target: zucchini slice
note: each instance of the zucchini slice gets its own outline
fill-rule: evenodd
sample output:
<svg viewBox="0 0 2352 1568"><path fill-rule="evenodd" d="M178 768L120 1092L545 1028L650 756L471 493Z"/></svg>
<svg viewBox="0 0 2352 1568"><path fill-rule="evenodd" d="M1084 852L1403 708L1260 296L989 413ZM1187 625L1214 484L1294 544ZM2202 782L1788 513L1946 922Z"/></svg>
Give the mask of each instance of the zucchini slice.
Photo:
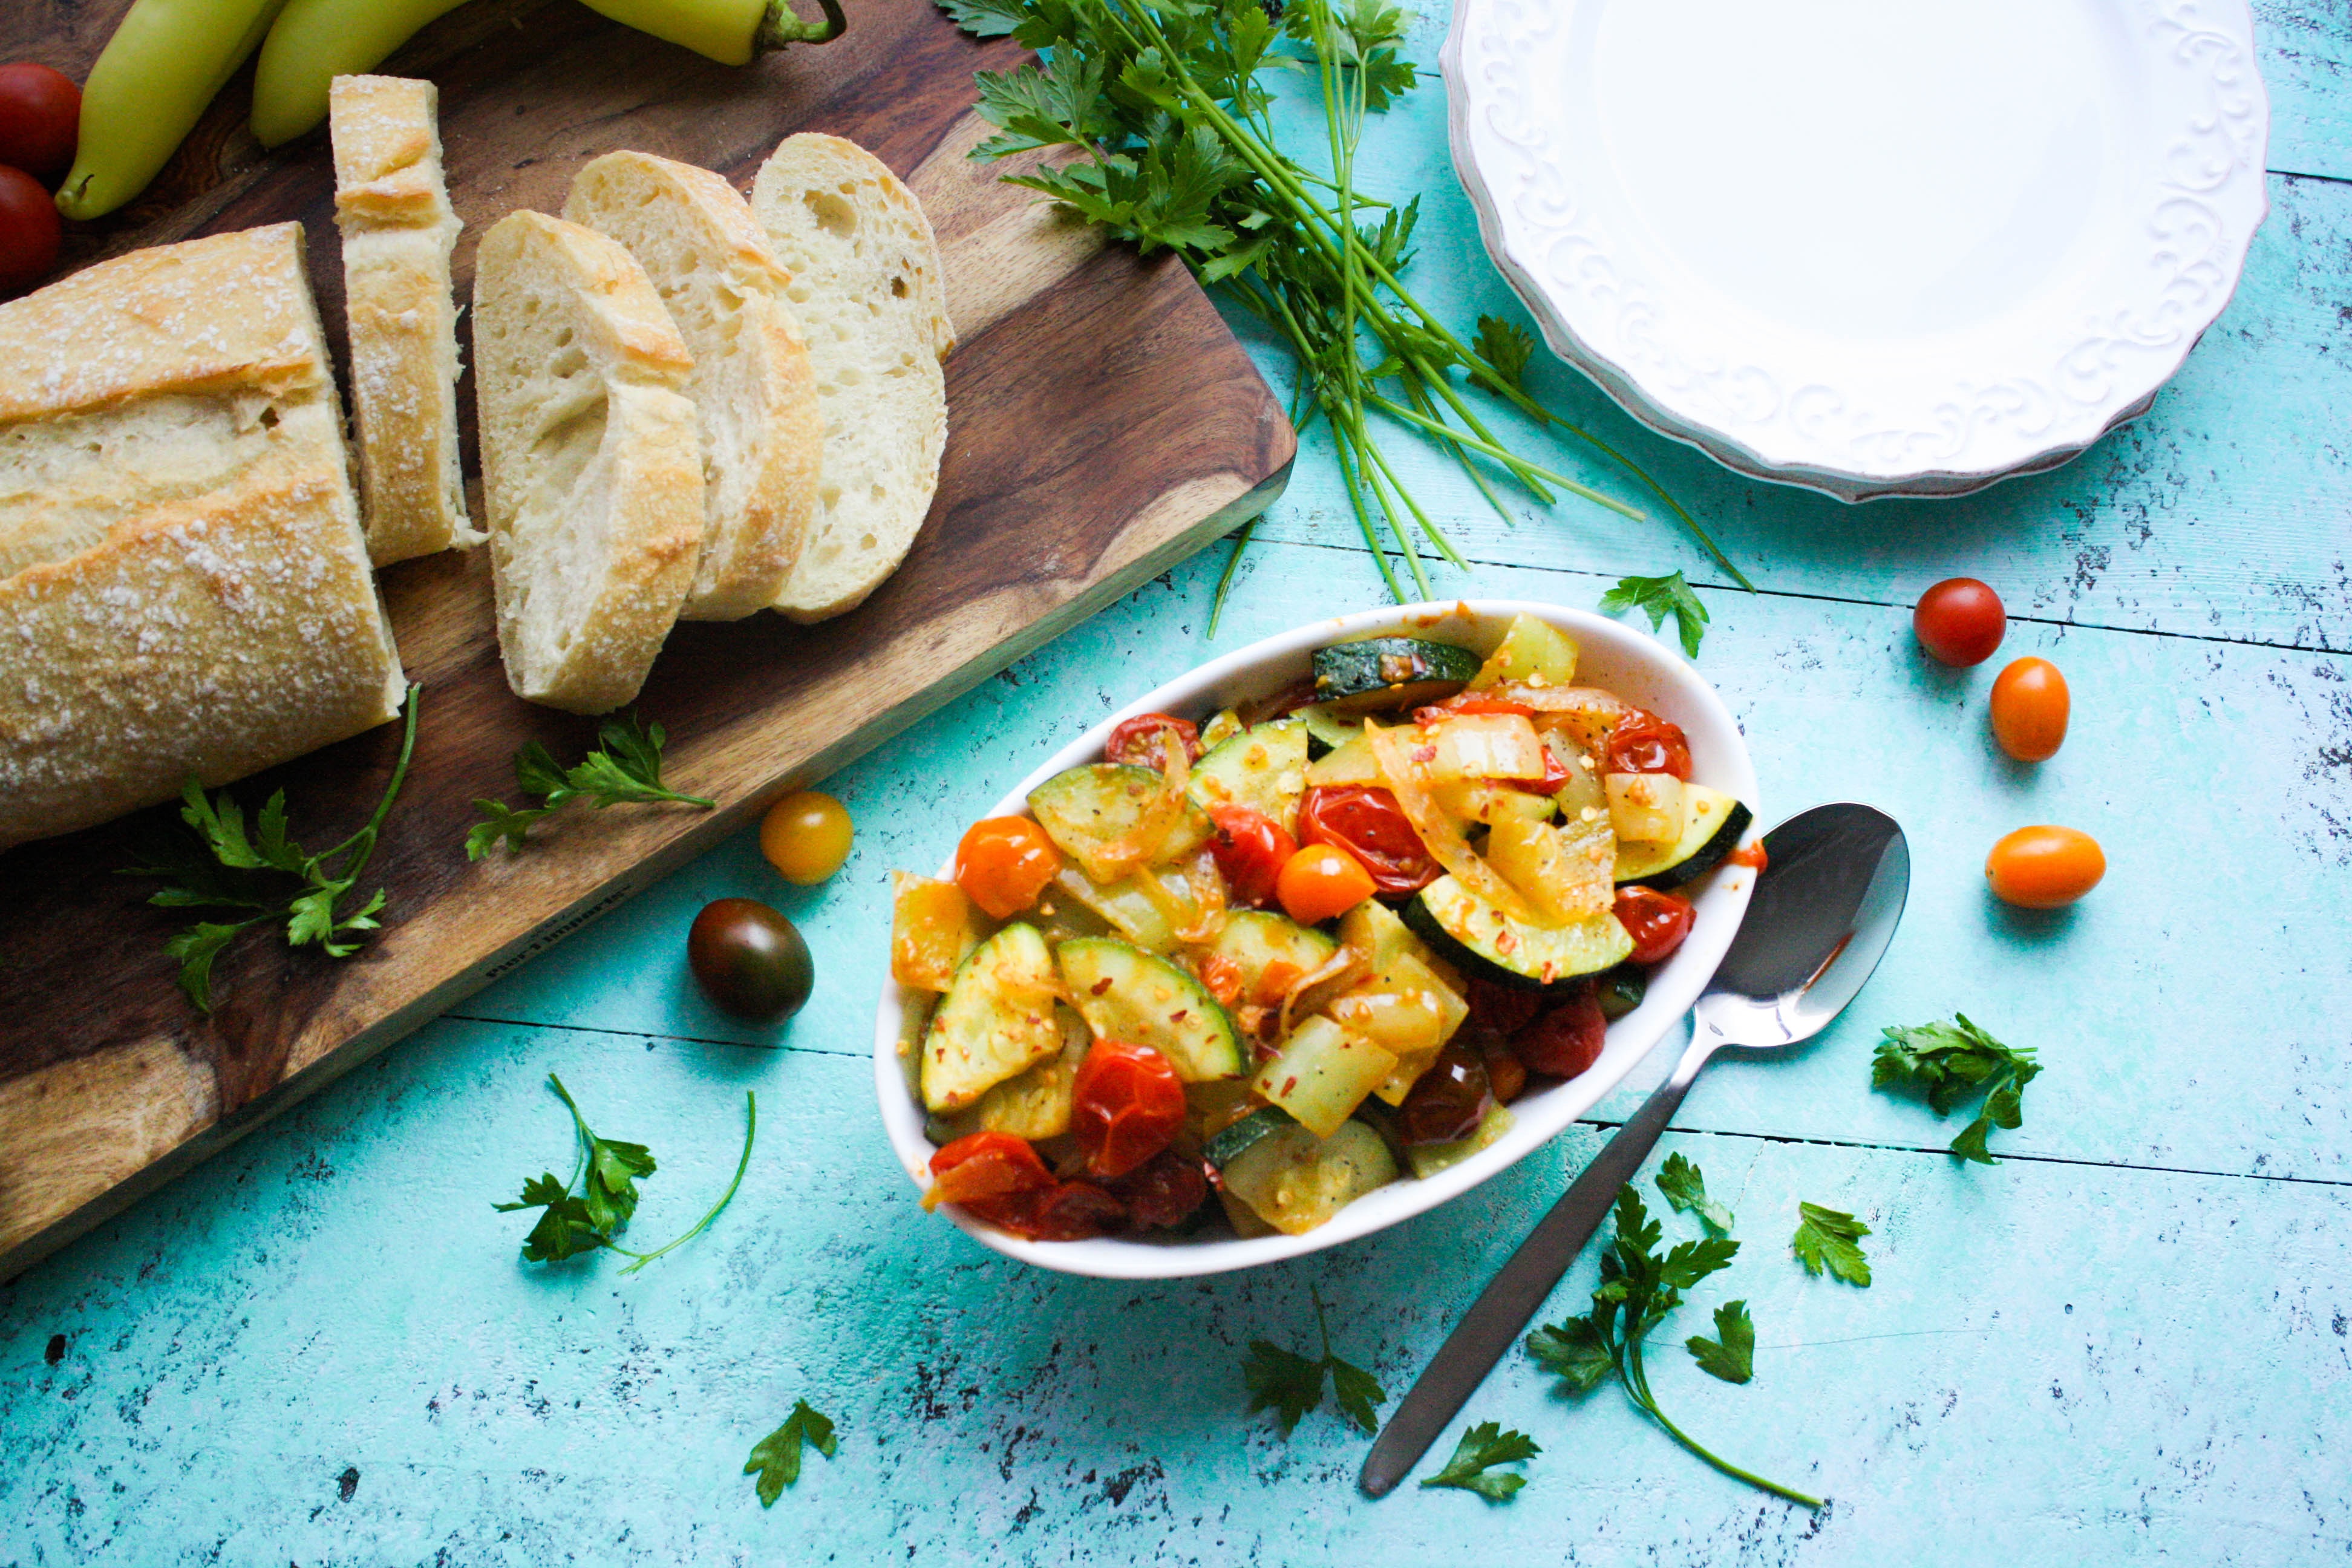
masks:
<svg viewBox="0 0 2352 1568"><path fill-rule="evenodd" d="M1618 885L1639 884L1664 889L1679 887L1704 876L1732 852L1754 819L1748 807L1723 792L1695 784L1683 786L1684 822L1681 831L1672 841L1658 843L1619 843L1612 877Z"/></svg>
<svg viewBox="0 0 2352 1568"><path fill-rule="evenodd" d="M1465 972L1518 989L1535 989L1612 968L1633 951L1633 940L1610 910L1566 926L1544 927L1518 921L1475 896L1449 873L1422 890L1403 910L1403 922L1439 952Z"/></svg>
<svg viewBox="0 0 2352 1568"><path fill-rule="evenodd" d="M1316 650L1312 663L1318 700L1336 716L1348 717L1439 701L1458 692L1477 675L1482 662L1475 654L1455 645L1405 637L1380 637L1330 646Z"/></svg>
<svg viewBox="0 0 2352 1568"><path fill-rule="evenodd" d="M1295 1120L1280 1107L1268 1105L1256 1110L1208 1137L1202 1145L1202 1157L1221 1171L1259 1141L1283 1128L1296 1125Z"/></svg>
<svg viewBox="0 0 2352 1568"><path fill-rule="evenodd" d="M1304 1020L1290 1033L1279 1054L1263 1067L1253 1083L1255 1092L1286 1110L1301 1124L1324 1139L1333 1136L1373 1090L1386 1081L1398 1067L1398 1056L1319 1015Z"/></svg>
<svg viewBox="0 0 2352 1568"><path fill-rule="evenodd" d="M1262 1136L1221 1171L1224 1192L1245 1205L1249 1210L1284 1234L1301 1235L1324 1224L1355 1198L1397 1178L1397 1162L1378 1131L1360 1121L1349 1121L1329 1138L1319 1140L1307 1128L1294 1124Z"/></svg>
<svg viewBox="0 0 2352 1568"><path fill-rule="evenodd" d="M1306 785L1307 731L1305 721L1293 718L1260 724L1229 739L1202 756L1191 773L1187 792L1201 807L1240 806L1254 810L1289 832L1295 832L1297 811Z"/></svg>
<svg viewBox="0 0 2352 1568"><path fill-rule="evenodd" d="M1163 785L1162 775L1153 770L1124 764L1097 763L1076 766L1052 776L1029 795L1028 803L1037 820L1056 847L1077 861L1096 882L1111 882L1135 867L1118 854L1118 847L1135 832ZM1188 797L1161 843L1146 858L1155 865L1181 858L1206 843L1213 828L1205 812Z"/></svg>
<svg viewBox="0 0 2352 1568"><path fill-rule="evenodd" d="M1507 1106L1498 1103L1491 1106L1476 1128L1463 1139L1448 1142L1413 1145L1405 1152L1415 1176L1425 1180L1493 1144L1512 1129L1516 1121Z"/></svg>
<svg viewBox="0 0 2352 1568"><path fill-rule="evenodd" d="M1221 1005L1194 977L1167 961L1125 942L1108 939L1081 939L1064 943L1057 957L1067 992L1096 1036L1150 1047L1167 1058L1181 1079L1189 1082L1240 1076L1244 1069L1244 1054L1234 1024Z"/></svg>
<svg viewBox="0 0 2352 1568"><path fill-rule="evenodd" d="M1244 1001L1266 1005L1278 1001L1292 981L1314 972L1332 957L1338 947L1329 936L1270 911L1244 910L1230 911L1220 932L1208 949L1209 954L1233 966L1240 979L1239 997ZM1277 964L1286 968L1287 978L1276 971Z"/></svg>
<svg viewBox="0 0 2352 1568"><path fill-rule="evenodd" d="M1294 716L1306 725L1308 732L1310 758L1339 748L1361 734L1361 721L1335 713L1322 704L1310 704L1296 710Z"/></svg>
<svg viewBox="0 0 2352 1568"><path fill-rule="evenodd" d="M924 1036L921 1049L921 1089L928 1110L951 1113L975 1102L984 1092L1062 1048L1064 1033L1055 1013L1055 980L1053 956L1043 936L1033 926L1016 921L981 944L960 965Z"/></svg>

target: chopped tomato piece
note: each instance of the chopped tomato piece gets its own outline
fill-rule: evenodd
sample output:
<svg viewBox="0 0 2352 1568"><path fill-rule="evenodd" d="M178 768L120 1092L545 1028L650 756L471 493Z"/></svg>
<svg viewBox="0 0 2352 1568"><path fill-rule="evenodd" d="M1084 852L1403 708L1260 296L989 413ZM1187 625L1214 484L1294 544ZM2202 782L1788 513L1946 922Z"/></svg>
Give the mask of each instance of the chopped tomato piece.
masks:
<svg viewBox="0 0 2352 1568"><path fill-rule="evenodd" d="M1635 710L1627 713L1612 731L1607 746L1607 772L1622 773L1667 773L1685 782L1690 778L1692 761L1686 738L1680 727L1648 711Z"/></svg>
<svg viewBox="0 0 2352 1568"><path fill-rule="evenodd" d="M1085 1157L1087 1173L1103 1180L1125 1175L1165 1149L1182 1125L1187 1110L1182 1083L1164 1055L1149 1047L1097 1038L1078 1068L1075 1080L1071 1130Z"/></svg>
<svg viewBox="0 0 2352 1568"><path fill-rule="evenodd" d="M1028 1142L1006 1132L979 1131L953 1141L938 1151L929 1162L933 1181L921 1201L927 1210L946 1203L966 1205L1045 1188L1054 1184L1054 1178Z"/></svg>

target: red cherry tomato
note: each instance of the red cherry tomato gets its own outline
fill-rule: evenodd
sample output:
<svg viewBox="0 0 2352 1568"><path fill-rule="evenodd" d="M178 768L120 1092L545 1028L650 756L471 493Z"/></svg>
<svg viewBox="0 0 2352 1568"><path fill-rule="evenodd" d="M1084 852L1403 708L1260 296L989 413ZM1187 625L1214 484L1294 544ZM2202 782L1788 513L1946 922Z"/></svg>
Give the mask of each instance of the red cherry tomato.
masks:
<svg viewBox="0 0 2352 1568"><path fill-rule="evenodd" d="M1298 833L1304 843L1328 845L1346 851L1369 872L1377 891L1389 894L1409 893L1435 881L1444 870L1424 848L1420 837L1390 790L1360 785L1329 785L1308 788L1301 801Z"/></svg>
<svg viewBox="0 0 2352 1568"><path fill-rule="evenodd" d="M0 166L0 298L17 295L47 275L56 265L62 240L62 221L50 194L33 177L14 167Z"/></svg>
<svg viewBox="0 0 2352 1568"><path fill-rule="evenodd" d="M1612 731L1607 746L1607 772L1623 773L1665 773L1687 782L1691 772L1691 756L1685 735L1678 726L1654 714L1635 709L1621 720Z"/></svg>
<svg viewBox="0 0 2352 1568"><path fill-rule="evenodd" d="M1129 1225L1139 1231L1178 1225L1196 1212L1208 1196L1208 1184L1199 1160L1187 1160L1171 1151L1163 1150L1130 1173L1108 1184L1106 1190L1124 1206Z"/></svg>
<svg viewBox="0 0 2352 1568"><path fill-rule="evenodd" d="M1693 921L1693 906L1678 895L1636 885L1617 889L1613 912L1635 942L1627 961L1643 965L1657 964L1676 951L1689 933Z"/></svg>
<svg viewBox="0 0 2352 1568"><path fill-rule="evenodd" d="M955 860L954 879L972 901L995 919L1007 919L1030 906L1061 869L1060 855L1039 825L1024 817L996 817L975 822L961 837Z"/></svg>
<svg viewBox="0 0 2352 1568"><path fill-rule="evenodd" d="M1055 1178L1028 1142L1008 1133L982 1131L956 1140L940 1149L930 1160L933 1183L921 1200L927 1210L946 1203L965 1205L1053 1186Z"/></svg>
<svg viewBox="0 0 2352 1568"><path fill-rule="evenodd" d="M1511 1036L1508 1047L1528 1071L1559 1079L1572 1079L1591 1067L1605 1047L1607 1021L1592 984L1586 983L1575 985L1566 997L1549 1005L1543 1012Z"/></svg>
<svg viewBox="0 0 2352 1568"><path fill-rule="evenodd" d="M1227 884L1231 903L1262 908L1275 900L1280 871L1298 847L1290 834L1275 822L1250 807L1217 806L1209 812L1217 831L1210 845L1217 868Z"/></svg>
<svg viewBox="0 0 2352 1568"><path fill-rule="evenodd" d="M2103 878L2106 868L2103 851L2093 837L2076 829L2051 825L2019 828L1999 840L1989 854L1985 869L1991 890L2003 901L2023 908L2050 909L2072 904L2088 893Z"/></svg>
<svg viewBox="0 0 2352 1568"><path fill-rule="evenodd" d="M1467 980L1465 1027L1486 1031L1506 1040L1533 1020L1543 1008L1543 996L1538 992L1507 986L1474 975Z"/></svg>
<svg viewBox="0 0 2352 1568"><path fill-rule="evenodd" d="M0 163L23 171L52 189L71 166L77 148L81 91L71 79L48 67L30 62L0 64Z"/></svg>
<svg viewBox="0 0 2352 1568"><path fill-rule="evenodd" d="M2055 754L2064 742L2072 704L2067 684L2055 665L2041 658L2026 657L2010 663L1996 679L1990 697L1990 719L2000 749L2016 761L2039 763Z"/></svg>
<svg viewBox="0 0 2352 1568"><path fill-rule="evenodd" d="M1106 745L1107 760L1113 763L1144 766L1158 771L1165 766L1165 734L1172 733L1186 749L1188 760L1197 760L1201 753L1197 726L1188 721L1162 713L1144 713L1124 721L1115 727Z"/></svg>
<svg viewBox="0 0 2352 1568"><path fill-rule="evenodd" d="M974 1215L1029 1240L1064 1241L1091 1238L1123 1227L1127 1217L1123 1205L1101 1187L1085 1181L1066 1181L996 1198L976 1200L964 1205Z"/></svg>
<svg viewBox="0 0 2352 1568"><path fill-rule="evenodd" d="M1988 584L1971 578L1952 578L1935 584L1921 595L1914 611L1914 631L1922 647L1940 662L1956 667L1972 667L1989 658L1999 647L2005 631L2005 612L1999 595Z"/></svg>
<svg viewBox="0 0 2352 1568"><path fill-rule="evenodd" d="M1165 1149L1183 1123L1187 1109L1182 1083L1165 1056L1151 1047L1097 1038L1078 1068L1074 1084L1071 1131L1087 1161L1087 1173L1103 1180L1123 1176Z"/></svg>
<svg viewBox="0 0 2352 1568"><path fill-rule="evenodd" d="M1339 917L1375 894L1373 876L1349 851L1330 845L1310 844L1296 852L1285 865L1277 882L1277 898L1285 911L1302 924L1317 924Z"/></svg>

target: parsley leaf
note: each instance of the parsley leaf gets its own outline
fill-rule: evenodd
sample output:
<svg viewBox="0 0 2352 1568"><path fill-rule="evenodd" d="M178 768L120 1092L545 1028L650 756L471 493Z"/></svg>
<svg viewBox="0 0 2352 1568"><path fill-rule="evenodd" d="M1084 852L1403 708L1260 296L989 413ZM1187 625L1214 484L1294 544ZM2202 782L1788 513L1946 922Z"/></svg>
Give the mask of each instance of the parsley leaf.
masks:
<svg viewBox="0 0 2352 1568"><path fill-rule="evenodd" d="M1343 1417L1368 1434L1378 1431L1377 1406L1386 1399L1384 1390L1369 1373L1336 1356L1331 1350L1324 1306L1316 1289L1310 1285L1324 1353L1319 1359L1308 1359L1263 1340L1252 1341L1243 1376L1252 1397L1248 1412L1274 1409L1284 1437L1289 1437L1298 1420L1322 1404L1326 1373L1329 1374L1335 1400Z"/></svg>
<svg viewBox="0 0 2352 1568"><path fill-rule="evenodd" d="M1714 1340L1694 1335L1685 1342L1702 1370L1724 1381L1739 1384L1751 1381L1755 1331L1744 1300L1733 1300L1717 1306L1714 1314L1717 1338Z"/></svg>
<svg viewBox="0 0 2352 1568"><path fill-rule="evenodd" d="M1525 1476L1513 1472L1487 1473L1496 1466L1530 1459L1541 1453L1540 1446L1521 1432L1502 1430L1496 1422L1488 1421L1472 1426L1463 1434L1452 1457L1436 1475L1420 1482L1423 1488L1452 1487L1474 1491L1492 1502L1506 1502L1527 1483Z"/></svg>
<svg viewBox="0 0 2352 1568"><path fill-rule="evenodd" d="M1536 1330L1525 1342L1529 1355L1580 1393L1591 1390L1613 1372L1633 1403L1690 1452L1729 1476L1807 1507L1820 1508L1822 1501L1740 1468L1705 1448L1664 1415L1649 1386L1643 1356L1646 1336L1696 1283L1730 1263L1739 1243L1725 1237L1682 1242L1660 1258L1661 1226L1651 1217L1634 1186L1621 1187L1614 1209L1615 1234L1601 1254L1601 1278L1590 1313ZM1718 1331L1728 1333L1718 1312Z"/></svg>
<svg viewBox="0 0 2352 1568"><path fill-rule="evenodd" d="M837 1446L833 1422L802 1400L797 1400L784 1423L753 1447L743 1467L743 1474L757 1474L756 1494L763 1509L772 1506L786 1487L796 1483L800 1474L803 1445L814 1448L829 1460L835 1457Z"/></svg>
<svg viewBox="0 0 2352 1568"><path fill-rule="evenodd" d="M1493 316L1482 315L1478 320L1475 346L1479 353L1510 385L1523 387L1525 367L1532 359L1536 339L1523 328Z"/></svg>
<svg viewBox="0 0 2352 1568"><path fill-rule="evenodd" d="M339 908L363 874L405 778L416 738L419 689L412 685L404 701L404 726L394 768L370 818L353 836L319 856L309 855L289 837L286 794L277 790L264 804L248 836L242 808L226 788L209 796L194 776L184 786L180 816L187 832L152 834L142 847L139 862L120 874L162 879L166 884L146 900L156 907L251 911L233 921L197 921L166 940L164 952L180 964L178 984L198 1012L213 1012L212 968L234 937L250 926L282 920L289 947L317 945L334 959L356 953L366 932L378 930L386 895L381 888L347 913Z"/></svg>
<svg viewBox="0 0 2352 1568"><path fill-rule="evenodd" d="M1671 614L1677 623L1682 646L1687 657L1696 658L1710 616L1679 570L1664 577L1626 576L1603 595L1599 607L1601 613L1614 615L1630 608L1645 611L1655 632Z"/></svg>
<svg viewBox="0 0 2352 1568"><path fill-rule="evenodd" d="M1950 1144L1950 1152L1967 1161L1993 1165L1987 1141L1993 1127L2014 1131L2021 1125L2023 1089L2042 1070L2032 1049L2008 1047L1959 1014L1953 1023L1933 1023L1914 1027L1886 1026L1874 1055L1872 1079L1874 1089L1906 1089L1923 1094L1934 1113L1942 1118L1979 1091L1986 1095L1977 1116Z"/></svg>
<svg viewBox="0 0 2352 1568"><path fill-rule="evenodd" d="M1717 1232L1728 1234L1734 1226L1734 1215L1727 1207L1707 1194L1700 1168L1678 1152L1670 1155L1655 1179L1655 1184L1677 1212L1697 1212L1705 1223Z"/></svg>
<svg viewBox="0 0 2352 1568"><path fill-rule="evenodd" d="M1858 1240L1872 1230L1848 1214L1801 1201L1801 1222L1790 1243L1808 1273L1818 1278L1825 1267L1833 1277L1865 1289L1873 1282L1871 1269Z"/></svg>
<svg viewBox="0 0 2352 1568"><path fill-rule="evenodd" d="M498 800L478 799L474 804L484 818L470 828L465 840L468 860L479 860L502 840L510 853L521 850L529 826L578 800L587 800L600 810L617 804L676 803L710 809L715 801L670 790L661 781L662 750L667 737L660 724L643 726L633 712L626 721L608 720L600 727L600 746L568 771L562 768L541 742L531 741L517 751L513 762L519 785L525 794L543 796L541 805L513 808Z"/></svg>
<svg viewBox="0 0 2352 1568"><path fill-rule="evenodd" d="M686 1233L653 1251L640 1253L619 1245L616 1237L635 1215L639 1197L635 1181L655 1174L656 1162L646 1145L603 1138L593 1131L560 1079L551 1073L549 1082L572 1115L580 1153L572 1180L561 1183L551 1172L525 1180L518 1201L492 1205L497 1212L507 1213L536 1208L544 1211L523 1242L523 1258L531 1262L557 1261L600 1249L611 1249L635 1260L620 1271L629 1275L707 1229L735 1194L751 1158L756 1128L756 1100L748 1089L745 1141L734 1176L716 1204Z"/></svg>

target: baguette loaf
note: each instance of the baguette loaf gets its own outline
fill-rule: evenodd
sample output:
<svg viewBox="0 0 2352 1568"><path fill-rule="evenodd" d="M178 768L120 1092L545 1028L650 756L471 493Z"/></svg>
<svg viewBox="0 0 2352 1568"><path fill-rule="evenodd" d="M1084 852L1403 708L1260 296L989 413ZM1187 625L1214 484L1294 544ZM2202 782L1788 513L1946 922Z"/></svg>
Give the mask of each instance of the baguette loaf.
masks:
<svg viewBox="0 0 2352 1568"><path fill-rule="evenodd" d="M795 621L814 622L845 613L864 601L903 559L930 506L945 440L947 412L941 361L954 344L935 237L918 201L884 164L853 142L820 134L798 134L782 142L754 180L752 206L793 280L789 292L808 342L824 425L824 456L814 530L775 604Z"/></svg>
<svg viewBox="0 0 2352 1568"><path fill-rule="evenodd" d="M394 718L405 682L369 567L324 339L303 269L300 226L286 224L136 252L99 264L0 309L0 847L80 828L176 795L189 776L218 785Z"/></svg>
<svg viewBox="0 0 2352 1568"><path fill-rule="evenodd" d="M477 258L474 310L478 403L499 637L509 684L524 699L578 712L602 712L633 700L677 616L696 571L705 504L695 407L683 392L693 361L646 272L621 245L578 225L528 210L511 213L486 233Z"/></svg>
<svg viewBox="0 0 2352 1568"><path fill-rule="evenodd" d="M442 174L436 89L428 81L378 76L340 76L331 82L330 120L337 176L336 216L341 232L352 392L363 483L365 528L372 559L378 565L482 541L467 517L459 462L456 390L459 369L449 260L461 226L448 200Z"/></svg>
<svg viewBox="0 0 2352 1568"><path fill-rule="evenodd" d="M640 153L620 151L593 160L575 176L563 215L623 244L647 271L696 362L686 386L700 418L706 509L699 564L680 616L688 619L737 619L773 603L800 552L815 507L822 429L810 360L786 292L790 281L741 195L712 172Z"/></svg>

